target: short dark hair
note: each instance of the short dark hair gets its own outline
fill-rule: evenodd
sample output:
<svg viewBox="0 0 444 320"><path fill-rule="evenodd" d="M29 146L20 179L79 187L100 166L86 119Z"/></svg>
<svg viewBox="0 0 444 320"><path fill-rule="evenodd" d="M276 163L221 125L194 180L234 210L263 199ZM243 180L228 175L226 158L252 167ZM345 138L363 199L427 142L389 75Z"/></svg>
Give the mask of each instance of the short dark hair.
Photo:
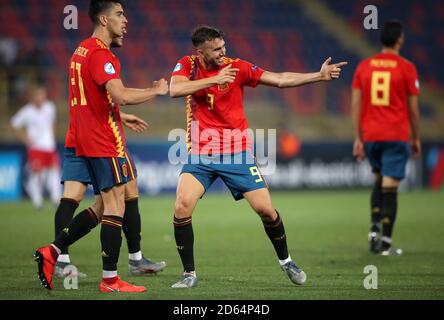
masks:
<svg viewBox="0 0 444 320"><path fill-rule="evenodd" d="M221 40L224 36L224 33L220 30L214 27L206 25L200 25L194 29L191 36L192 42L194 47L197 47L204 43L205 41L209 41L213 40L217 38L221 38Z"/></svg>
<svg viewBox="0 0 444 320"><path fill-rule="evenodd" d="M384 25L381 31L380 38L381 43L385 46L388 47L393 47L403 32L403 28L401 22L397 20L388 20Z"/></svg>
<svg viewBox="0 0 444 320"><path fill-rule="evenodd" d="M103 12L107 10L114 4L120 4L123 8L124 6L122 1L120 0L91 0L88 13L91 20L95 26L99 24L99 17Z"/></svg>

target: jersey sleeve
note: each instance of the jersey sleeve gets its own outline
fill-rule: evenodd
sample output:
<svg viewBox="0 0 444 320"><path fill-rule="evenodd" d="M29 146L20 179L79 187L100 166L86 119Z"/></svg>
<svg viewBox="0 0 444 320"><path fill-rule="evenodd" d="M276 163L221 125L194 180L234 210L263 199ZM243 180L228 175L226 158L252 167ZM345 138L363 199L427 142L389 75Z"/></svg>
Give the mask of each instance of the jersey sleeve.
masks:
<svg viewBox="0 0 444 320"><path fill-rule="evenodd" d="M189 78L191 77L192 60L190 56L185 56L178 61L174 69L173 68L172 76L180 75Z"/></svg>
<svg viewBox="0 0 444 320"><path fill-rule="evenodd" d="M264 70L259 67L258 66L246 61L242 60L241 60L235 65L232 66L235 67L239 67L240 71L239 74L241 78L241 84L242 86L255 87L259 84L259 81L261 77L264 72Z"/></svg>
<svg viewBox="0 0 444 320"><path fill-rule="evenodd" d="M362 68L362 64L363 63L359 64L355 71L354 76L353 74L352 84L352 88L355 89L362 89L361 84L361 76Z"/></svg>
<svg viewBox="0 0 444 320"><path fill-rule="evenodd" d="M100 86L113 79L120 79L120 69L117 62L112 54L109 50L98 50L93 52L89 60L89 64L88 66L92 77L95 82Z"/></svg>
<svg viewBox="0 0 444 320"><path fill-rule="evenodd" d="M414 64L409 64L406 71L407 87L407 93L412 96L419 95L420 92L419 87L419 82L417 70Z"/></svg>
<svg viewBox="0 0 444 320"><path fill-rule="evenodd" d="M13 127L17 129L23 128L27 123L27 113L28 113L26 108L22 108L12 117L10 122L12 126Z"/></svg>

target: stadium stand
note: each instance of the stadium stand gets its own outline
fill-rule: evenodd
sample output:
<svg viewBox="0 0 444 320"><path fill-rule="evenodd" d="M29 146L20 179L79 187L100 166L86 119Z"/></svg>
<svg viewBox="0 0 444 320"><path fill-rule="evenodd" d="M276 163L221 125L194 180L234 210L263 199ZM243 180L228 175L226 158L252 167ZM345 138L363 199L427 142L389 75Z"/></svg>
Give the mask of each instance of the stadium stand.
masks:
<svg viewBox="0 0 444 320"><path fill-rule="evenodd" d="M201 0L185 1L166 0L162 1L127 1L126 7L129 21L129 32L123 48L116 50L123 65L123 77L129 85L140 85L161 77L168 77L177 60L193 51L189 38L190 30L198 24L212 24L225 31L229 56L242 58L253 62L266 69L277 71L291 70L303 72L318 70L321 64L330 55L335 61L347 59L349 64L343 71L342 80L326 86L322 84L284 91L266 88L247 91L248 105L264 105L278 109L269 114L278 117L292 109L292 118L303 117L333 118L337 120L337 128L342 128L344 123L348 123L350 85L354 69L362 57L357 52L339 45L338 39L324 29L319 22L304 10L303 1L265 0L229 0L218 2ZM0 75L0 79L11 76L19 66L34 65L33 79L43 79L51 89L50 98L62 103L66 96L65 77L66 65L75 46L91 33L91 24L87 16L88 1L72 0L69 4L76 5L79 13L79 30L67 30L63 29L63 10L65 3L57 0L18 0L13 2L1 1L0 20L1 38L15 40L19 49L14 63L5 67L9 76ZM380 23L390 17L397 17L404 22L409 33L403 53L418 65L422 85L436 92L444 85L444 75L436 71L442 65L440 58L444 52L443 20L444 14L444 4L430 0L422 1L408 1L396 0L388 2L378 0L373 3L379 7ZM376 31L365 31L362 27L364 1L317 1L325 5L353 31L372 44L376 53L379 49ZM20 94L10 94L10 99L7 106L0 106L3 113L10 114L20 105ZM422 103L423 116L433 118L438 111L438 104ZM251 122L253 126L263 120L251 111ZM178 106L176 102L161 100L162 104ZM347 128L343 130L342 136L347 136L351 131ZM9 81L9 92L17 83ZM320 134L331 136L331 129Z"/></svg>

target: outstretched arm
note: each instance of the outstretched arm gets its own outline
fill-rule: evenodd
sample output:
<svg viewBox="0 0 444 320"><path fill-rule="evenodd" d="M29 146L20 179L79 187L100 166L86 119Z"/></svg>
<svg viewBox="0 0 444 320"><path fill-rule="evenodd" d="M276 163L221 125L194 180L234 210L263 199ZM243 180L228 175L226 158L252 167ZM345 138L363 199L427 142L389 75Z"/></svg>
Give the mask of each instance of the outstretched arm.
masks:
<svg viewBox="0 0 444 320"><path fill-rule="evenodd" d="M230 64L222 69L217 75L210 77L202 79L196 80L190 80L185 76L180 75L176 75L171 78L170 89L170 95L172 98L186 96L194 93L200 90L210 87L214 85L221 85L231 83L235 80L236 73L240 70L237 68L232 68Z"/></svg>
<svg viewBox="0 0 444 320"><path fill-rule="evenodd" d="M259 83L266 85L281 88L295 87L316 82L323 81L327 81L339 78L341 70L341 66L346 65L348 62L341 62L333 64L330 64L331 60L332 60L330 56L322 65L319 72L309 73L299 73L287 72L277 73L266 71L262 74Z"/></svg>
<svg viewBox="0 0 444 320"><path fill-rule="evenodd" d="M168 84L166 80L162 78L158 81L153 82L153 86L149 88L142 89L128 88L125 87L120 79L115 79L109 80L106 84L106 90L110 93L112 98L114 102L120 105L133 105L140 104L149 100L150 100L159 95L164 95L168 93Z"/></svg>

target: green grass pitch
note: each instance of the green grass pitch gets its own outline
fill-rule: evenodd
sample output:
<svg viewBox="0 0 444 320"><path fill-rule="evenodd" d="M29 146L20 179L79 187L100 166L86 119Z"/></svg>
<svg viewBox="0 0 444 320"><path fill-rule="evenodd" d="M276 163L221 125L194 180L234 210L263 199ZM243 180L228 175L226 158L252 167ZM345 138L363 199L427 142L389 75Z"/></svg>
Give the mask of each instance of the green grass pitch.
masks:
<svg viewBox="0 0 444 320"><path fill-rule="evenodd" d="M444 192L419 191L400 193L398 219L394 234L395 244L405 250L402 257L383 257L369 253L367 247L369 191L349 191L325 192L272 192L273 203L283 216L291 257L307 272L308 280L304 286L294 286L280 269L272 246L265 234L261 222L245 201L234 202L229 194L208 195L199 203L193 217L195 236L195 259L199 283L198 287L191 289L170 289L181 273L181 265L175 246L172 227L173 197L143 197L140 202L143 223L142 248L146 257L167 261L168 267L157 276L132 277L127 275L127 246L123 240L119 264L120 275L127 281L147 286L148 290L145 294L102 294L98 292L101 270L99 227L71 248L71 260L89 277L79 280L78 290L64 290L63 280L56 280L52 291L44 290L38 282L33 254L36 248L50 242L53 237L53 221L54 209L48 205L43 212L35 213L29 202L0 204L0 299L169 299L173 300L216 299L444 299ZM378 269L378 290L365 290L363 283L366 276L363 271L366 265L375 265ZM84 208L92 199L86 199L79 209Z"/></svg>

